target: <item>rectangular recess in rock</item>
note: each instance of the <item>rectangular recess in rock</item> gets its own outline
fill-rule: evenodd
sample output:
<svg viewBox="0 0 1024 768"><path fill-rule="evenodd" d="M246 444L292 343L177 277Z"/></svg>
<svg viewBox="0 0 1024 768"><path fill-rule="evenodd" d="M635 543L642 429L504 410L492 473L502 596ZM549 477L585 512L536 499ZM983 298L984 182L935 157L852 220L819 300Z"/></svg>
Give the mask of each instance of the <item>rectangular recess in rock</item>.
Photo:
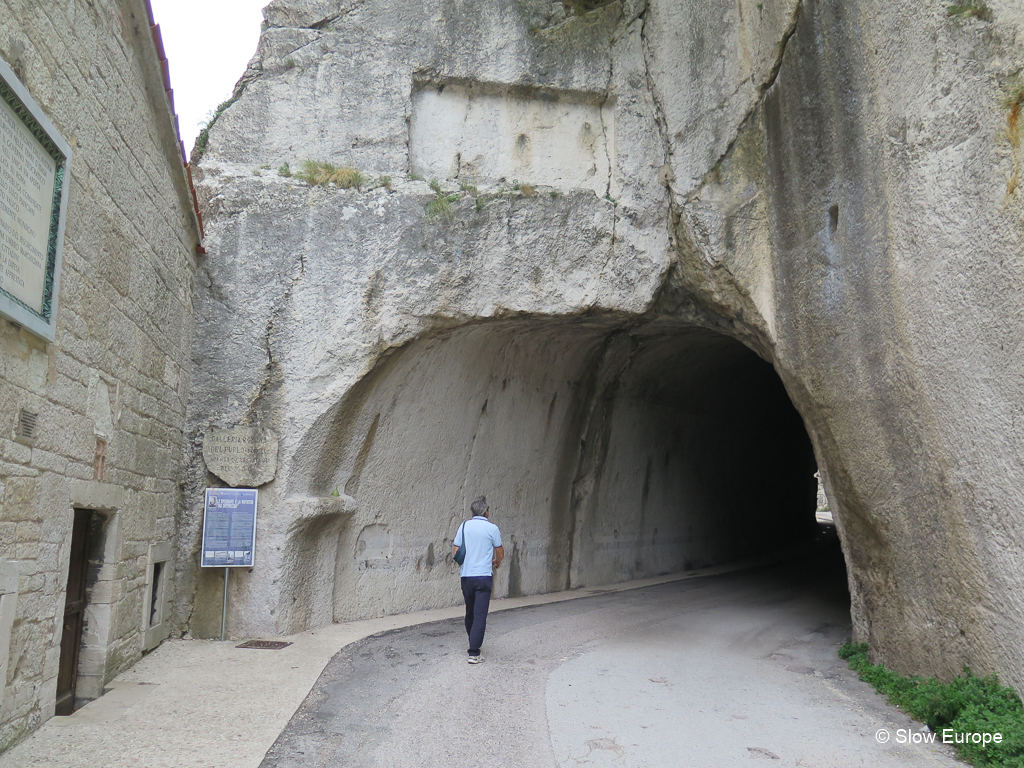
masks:
<svg viewBox="0 0 1024 768"><path fill-rule="evenodd" d="M478 82L438 83L416 83L412 95L412 116L410 126L410 164L413 173L428 179L457 179L476 183L501 181L554 187L560 190L589 189L602 196L608 192L610 175L615 163L615 137L614 102L604 94L530 88Z"/></svg>
<svg viewBox="0 0 1024 768"><path fill-rule="evenodd" d="M170 628L166 620L169 614L168 605L171 592L167 586L170 573L168 566L171 556L171 542L150 545L149 549L142 631L142 649L149 651L169 636Z"/></svg>

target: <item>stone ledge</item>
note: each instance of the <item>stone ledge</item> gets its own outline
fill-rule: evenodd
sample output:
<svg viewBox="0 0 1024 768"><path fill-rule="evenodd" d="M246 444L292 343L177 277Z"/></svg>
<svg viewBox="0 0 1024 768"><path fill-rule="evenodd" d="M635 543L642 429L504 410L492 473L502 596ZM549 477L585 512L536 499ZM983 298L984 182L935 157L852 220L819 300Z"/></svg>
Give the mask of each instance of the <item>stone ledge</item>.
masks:
<svg viewBox="0 0 1024 768"><path fill-rule="evenodd" d="M125 490L122 486L94 481L80 480L73 482L71 486L71 504L75 507L112 511L121 508L124 503Z"/></svg>
<svg viewBox="0 0 1024 768"><path fill-rule="evenodd" d="M317 518L329 516L353 515L359 506L353 497L346 495L339 496L315 497L293 497L285 500L284 505L291 513L292 525L296 526Z"/></svg>

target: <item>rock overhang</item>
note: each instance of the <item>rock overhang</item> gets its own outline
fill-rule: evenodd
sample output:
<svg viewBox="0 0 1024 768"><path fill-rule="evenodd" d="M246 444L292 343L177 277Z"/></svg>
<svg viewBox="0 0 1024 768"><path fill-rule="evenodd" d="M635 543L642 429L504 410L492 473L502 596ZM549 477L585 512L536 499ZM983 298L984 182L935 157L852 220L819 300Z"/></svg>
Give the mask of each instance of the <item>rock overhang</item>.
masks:
<svg viewBox="0 0 1024 768"><path fill-rule="evenodd" d="M1013 489L989 469L1002 461L997 444L983 450L996 464L961 456L955 444L957 414L948 407L950 387L931 376L938 327L915 323L914 314L958 303L938 285L931 299L917 295L911 275L920 267L915 241L933 230L904 179L922 170L921 155L900 150L889 102L893 56L903 45L899 30L933 30L931 44L913 32L914 46L958 50L982 30L925 9L889 9L875 17L866 3L835 10L817 3L610 4L573 19L547 3L494 1L486 4L366 4L348 10L333 3L275 2L242 99L217 122L203 167L203 188L219 219L213 237L222 259L208 261L209 289L198 298L228 333L240 371L226 387L215 382L194 407L195 424L268 419L283 431L282 473L290 476L314 458L307 441L319 423L386 357L464 326L493 321L622 312L630 323L665 315L738 338L772 363L806 423L834 499L851 569L856 632L902 669L956 672L962 660L1018 678L1019 660L991 639L992 620L957 602L957 594L981 596L1006 568L981 565L977 553L989 549L951 531L988 529L992 519L958 511L962 498L919 445L928 444L985 477L993 496L1007 500ZM499 97L498 111L522 113L521 94L577 94L565 101L613 111L608 191L539 184L498 172L463 179L459 148L422 158L433 177L411 181L417 148L409 130L424 92L469 84L487 96L479 104L462 94L463 116ZM349 164L392 183L369 190L319 189L252 169L306 158ZM986 230L985 214L960 216L941 201L943 236L958 228L1010 260L1006 221ZM893 521L942 509L940 522L907 538L913 551L890 541ZM936 592L926 553L945 552L959 575ZM952 90L994 137L1003 118L985 117L986 90L970 95ZM985 152L959 156L977 182L999 159ZM894 90L931 89L927 73L908 65ZM217 293L230 284L242 312L217 309ZM956 179L935 158L924 161L956 196ZM444 216L427 216L426 206L440 197L455 196ZM991 284L983 270L971 269L972 287ZM921 135L945 130L934 121L914 128ZM949 67L970 73L972 64L954 56ZM493 130L511 140L512 161L520 132ZM942 618L914 627L923 609ZM200 356L214 353L219 340L201 343ZM981 398L999 412L1002 394ZM954 360L974 354L949 338L959 351ZM936 243L946 263L958 259ZM924 478L912 477L920 456Z"/></svg>

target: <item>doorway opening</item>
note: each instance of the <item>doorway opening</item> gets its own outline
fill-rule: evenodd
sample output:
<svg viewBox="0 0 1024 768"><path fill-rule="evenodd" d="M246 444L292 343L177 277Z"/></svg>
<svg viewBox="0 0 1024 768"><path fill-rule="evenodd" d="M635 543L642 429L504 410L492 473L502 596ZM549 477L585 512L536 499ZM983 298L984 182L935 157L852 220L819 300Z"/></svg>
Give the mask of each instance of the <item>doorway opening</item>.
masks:
<svg viewBox="0 0 1024 768"><path fill-rule="evenodd" d="M87 603L87 582L92 521L94 514L93 510L74 509L67 584L61 640L55 715L71 715L75 710L75 692L78 680L79 664Z"/></svg>

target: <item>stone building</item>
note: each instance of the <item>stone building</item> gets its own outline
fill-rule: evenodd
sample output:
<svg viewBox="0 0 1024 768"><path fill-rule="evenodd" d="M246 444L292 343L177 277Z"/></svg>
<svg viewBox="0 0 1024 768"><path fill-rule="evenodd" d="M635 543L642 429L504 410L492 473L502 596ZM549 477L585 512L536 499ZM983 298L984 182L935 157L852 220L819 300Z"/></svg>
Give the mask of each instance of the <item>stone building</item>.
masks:
<svg viewBox="0 0 1024 768"><path fill-rule="evenodd" d="M105 683L167 635L182 430L191 375L192 293L200 227L171 104L166 66L145 0L72 0L60 3L0 0L0 58L4 64L2 141L0 154L5 202L24 185L9 174L23 159L10 141L33 142L25 126L45 124L68 156L61 183L66 191L62 263L49 307L49 328L0 318L0 679L4 683L0 714L0 748L19 740L56 711L99 696ZM0 216L6 234L11 222Z"/></svg>

